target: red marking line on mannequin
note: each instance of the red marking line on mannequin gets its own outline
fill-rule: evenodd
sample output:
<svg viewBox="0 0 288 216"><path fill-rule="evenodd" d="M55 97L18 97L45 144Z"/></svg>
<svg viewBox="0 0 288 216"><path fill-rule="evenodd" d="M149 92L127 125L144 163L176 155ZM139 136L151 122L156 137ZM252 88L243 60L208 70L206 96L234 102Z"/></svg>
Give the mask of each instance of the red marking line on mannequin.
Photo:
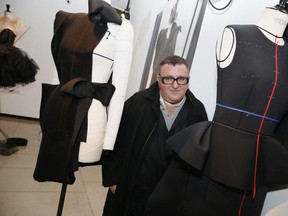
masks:
<svg viewBox="0 0 288 216"><path fill-rule="evenodd" d="M273 87L267 104L262 118L261 121L257 134L256 146L255 159L254 171L253 190L253 194L252 198L254 199L256 195L257 185L257 173L258 163L259 149L260 139L261 133L266 116L268 111L271 104L271 102L275 92L278 80L278 42L276 42L277 38L275 38L275 45L276 43L275 50L275 78ZM241 213L244 202L246 198L246 191L245 191L242 198L239 210L238 211L238 216L241 216Z"/></svg>
<svg viewBox="0 0 288 216"><path fill-rule="evenodd" d="M254 175L253 192L253 196L252 198L254 199L256 195L256 190L257 172L258 164L259 148L260 138L262 129L265 119L264 117L266 116L271 104L272 99L274 95L278 81L278 42L276 42L277 38L275 38L276 47L275 48L275 78L273 87L266 107L264 112L263 117L260 124L257 135L256 148L256 153L254 171Z"/></svg>

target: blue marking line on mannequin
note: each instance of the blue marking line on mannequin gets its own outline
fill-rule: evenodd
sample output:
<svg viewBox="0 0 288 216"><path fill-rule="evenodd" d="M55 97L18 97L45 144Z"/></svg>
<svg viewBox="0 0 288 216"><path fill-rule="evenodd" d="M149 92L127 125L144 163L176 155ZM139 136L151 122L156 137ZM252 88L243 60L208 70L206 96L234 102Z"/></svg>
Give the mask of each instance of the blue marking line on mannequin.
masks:
<svg viewBox="0 0 288 216"><path fill-rule="evenodd" d="M261 115L250 112L236 108L224 105L217 103L216 106L223 108L229 109L235 111L244 113L250 115L257 117L263 118L271 121L278 122L279 122L279 120L271 118Z"/></svg>

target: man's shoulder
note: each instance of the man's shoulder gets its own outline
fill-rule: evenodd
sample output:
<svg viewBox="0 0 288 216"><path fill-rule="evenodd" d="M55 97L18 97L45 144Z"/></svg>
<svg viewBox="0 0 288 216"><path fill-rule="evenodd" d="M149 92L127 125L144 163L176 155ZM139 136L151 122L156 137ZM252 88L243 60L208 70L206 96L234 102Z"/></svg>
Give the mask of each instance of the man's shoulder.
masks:
<svg viewBox="0 0 288 216"><path fill-rule="evenodd" d="M159 89L157 85L156 84L158 83L153 83L155 84L152 84L149 88L141 90L133 94L130 98L135 98L133 99L140 98L148 98L152 99L159 98Z"/></svg>

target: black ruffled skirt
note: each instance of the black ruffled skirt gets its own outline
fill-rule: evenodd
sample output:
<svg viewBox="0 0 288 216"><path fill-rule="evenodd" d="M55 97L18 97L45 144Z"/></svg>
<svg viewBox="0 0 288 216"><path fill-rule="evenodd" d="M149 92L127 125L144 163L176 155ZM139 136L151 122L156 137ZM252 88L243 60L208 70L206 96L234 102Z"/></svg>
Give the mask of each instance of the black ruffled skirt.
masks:
<svg viewBox="0 0 288 216"><path fill-rule="evenodd" d="M0 88L8 88L13 87L17 85L25 85L35 81L35 76L39 68L35 61L28 56L25 52L18 48L10 44L6 43L7 44L0 44Z"/></svg>

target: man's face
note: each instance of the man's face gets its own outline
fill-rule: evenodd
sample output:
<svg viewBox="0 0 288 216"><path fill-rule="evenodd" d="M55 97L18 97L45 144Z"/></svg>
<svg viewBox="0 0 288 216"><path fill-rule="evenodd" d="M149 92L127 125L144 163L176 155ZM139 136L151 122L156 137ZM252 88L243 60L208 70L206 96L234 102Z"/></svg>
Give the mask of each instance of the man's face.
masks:
<svg viewBox="0 0 288 216"><path fill-rule="evenodd" d="M183 84L183 78L184 80L189 77L189 75L187 67L183 64L178 64L174 66L169 64L164 64L166 65L163 65L160 72L157 76L157 79L160 90L160 93L163 99L168 102L172 104L174 104L180 102L183 98L189 86L188 83L183 85L179 85L175 79L172 84L163 84L162 80L168 77L176 79L179 78L178 82Z"/></svg>

